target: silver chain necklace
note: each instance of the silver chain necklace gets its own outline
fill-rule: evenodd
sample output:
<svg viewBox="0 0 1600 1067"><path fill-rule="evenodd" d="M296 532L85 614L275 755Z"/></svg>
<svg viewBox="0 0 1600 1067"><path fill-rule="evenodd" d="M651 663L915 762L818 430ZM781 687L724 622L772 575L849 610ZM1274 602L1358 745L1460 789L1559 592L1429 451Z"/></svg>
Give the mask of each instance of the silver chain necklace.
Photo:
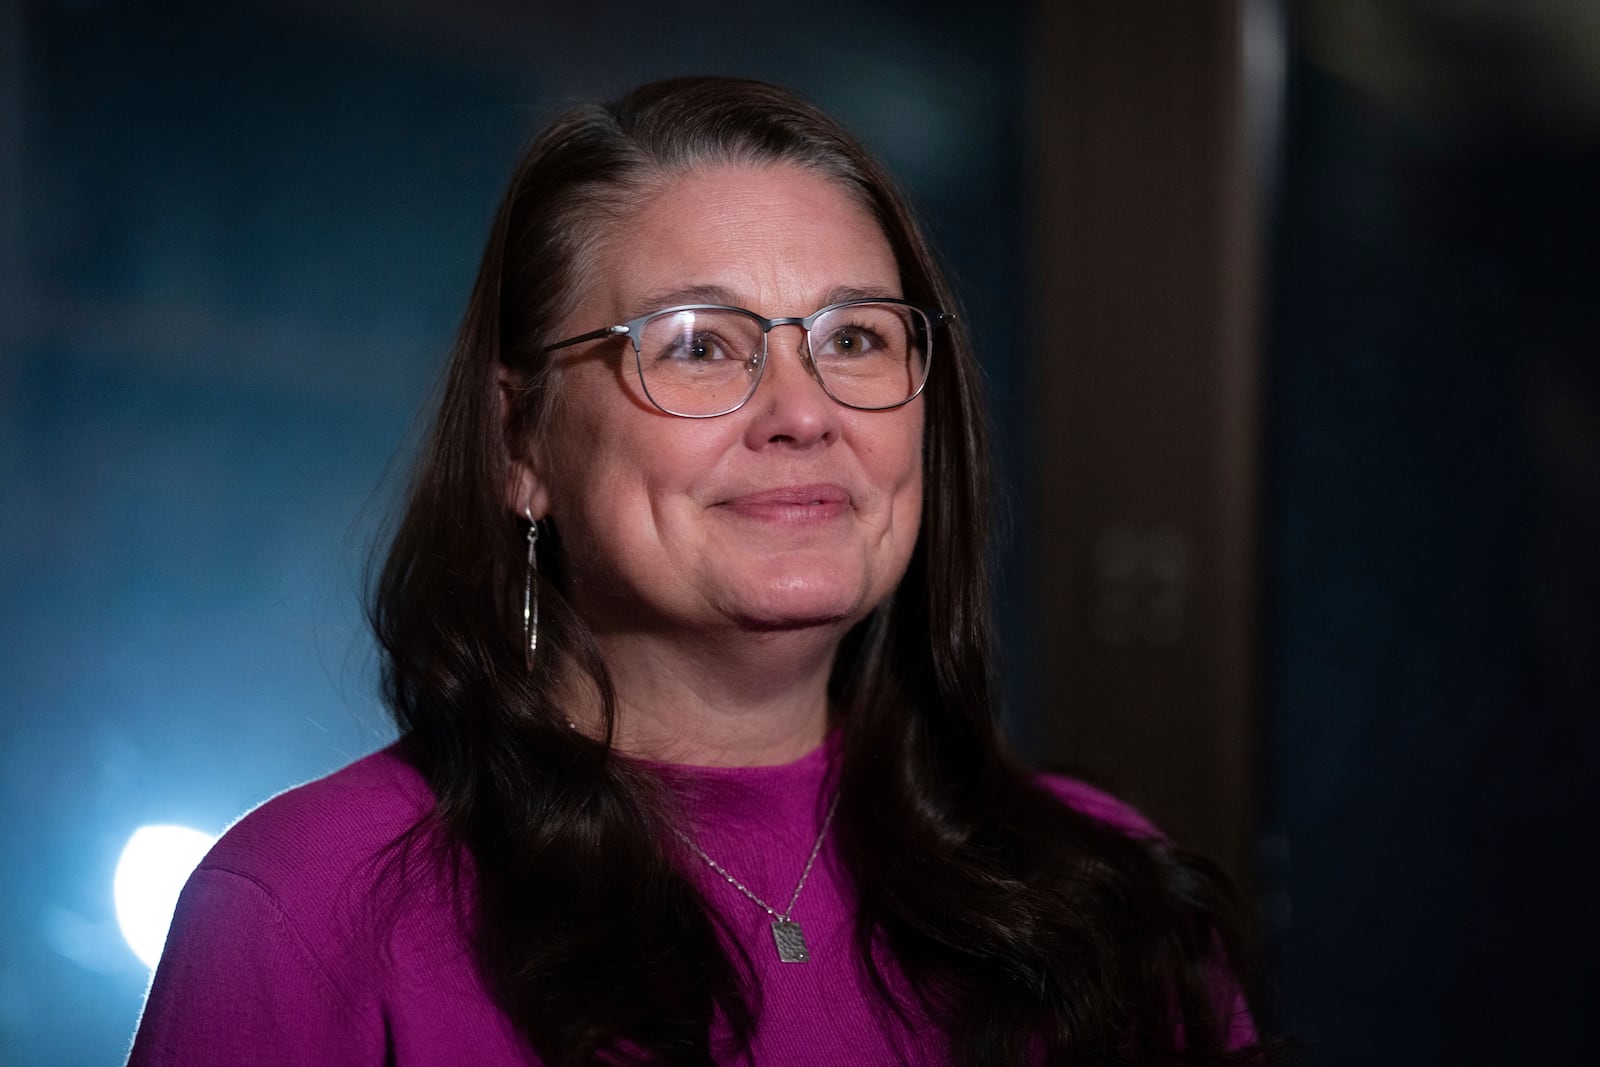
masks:
<svg viewBox="0 0 1600 1067"><path fill-rule="evenodd" d="M760 907L774 920L771 928L779 959L783 963L800 963L809 961L809 953L800 924L792 918L794 909L824 842L838 805L839 795L835 792L820 831L787 906L781 914L759 897L702 849L697 843L681 830L674 827L674 833L705 861L707 865L747 898Z"/></svg>

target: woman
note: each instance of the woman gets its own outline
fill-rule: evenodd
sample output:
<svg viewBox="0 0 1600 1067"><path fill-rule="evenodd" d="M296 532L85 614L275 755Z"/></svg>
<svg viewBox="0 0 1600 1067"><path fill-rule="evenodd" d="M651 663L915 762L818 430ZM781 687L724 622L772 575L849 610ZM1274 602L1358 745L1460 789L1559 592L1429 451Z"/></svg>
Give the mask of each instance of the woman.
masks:
<svg viewBox="0 0 1600 1067"><path fill-rule="evenodd" d="M887 174L832 120L781 89L742 80L688 79L659 83L559 119L526 151L499 211L455 351L442 408L376 592L373 620L385 657L385 695L403 734L396 746L266 804L228 833L187 886L133 1051L133 1062L458 1063L1247 1063L1250 1024L1223 961L1239 958L1221 884L1116 801L1069 780L1032 775L1008 752L996 728L987 579L988 469L976 364L932 255Z"/></svg>

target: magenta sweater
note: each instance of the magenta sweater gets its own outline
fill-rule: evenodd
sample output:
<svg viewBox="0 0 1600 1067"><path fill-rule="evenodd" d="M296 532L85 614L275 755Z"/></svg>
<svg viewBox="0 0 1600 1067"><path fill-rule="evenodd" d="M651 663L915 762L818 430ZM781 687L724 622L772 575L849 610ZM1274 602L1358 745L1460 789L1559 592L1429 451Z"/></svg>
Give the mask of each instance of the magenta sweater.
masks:
<svg viewBox="0 0 1600 1067"><path fill-rule="evenodd" d="M184 891L132 1045L131 1065L281 1063L303 1065L525 1065L539 1062L491 1000L472 965L456 898L425 862L409 866L410 878L396 878L385 847L432 806L422 777L388 748L265 803L229 830L195 871ZM743 939L766 998L753 1052L760 1065L936 1064L944 1061L935 1026L884 1025L851 956L852 904L830 848L824 847L795 909L809 948L808 963L779 962L766 913L702 864L694 867L708 898ZM753 768L666 768L700 846L761 898L782 910L795 886L825 813L824 780L829 764L826 746L788 765ZM1080 783L1057 778L1046 781L1069 805L1134 834L1156 833L1133 809ZM1234 1029L1240 1042L1251 1036L1241 1000Z"/></svg>

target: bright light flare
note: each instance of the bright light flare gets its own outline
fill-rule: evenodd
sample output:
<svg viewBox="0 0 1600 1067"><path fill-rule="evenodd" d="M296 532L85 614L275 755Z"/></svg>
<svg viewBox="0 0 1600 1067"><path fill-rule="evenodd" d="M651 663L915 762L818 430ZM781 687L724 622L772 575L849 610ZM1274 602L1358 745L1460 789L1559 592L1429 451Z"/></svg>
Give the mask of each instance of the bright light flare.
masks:
<svg viewBox="0 0 1600 1067"><path fill-rule="evenodd" d="M131 835L120 856L114 876L113 891L116 915L122 935L131 949L152 970L159 959L181 890L188 877L214 843L214 838L200 831L178 825L147 825L139 828Z"/></svg>

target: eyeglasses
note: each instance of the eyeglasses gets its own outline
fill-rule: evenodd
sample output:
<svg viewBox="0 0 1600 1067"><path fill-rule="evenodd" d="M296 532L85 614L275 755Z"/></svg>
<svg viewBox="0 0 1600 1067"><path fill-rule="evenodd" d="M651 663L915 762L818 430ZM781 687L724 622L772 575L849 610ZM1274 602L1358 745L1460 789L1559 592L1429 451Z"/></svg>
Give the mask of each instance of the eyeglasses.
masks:
<svg viewBox="0 0 1600 1067"><path fill-rule="evenodd" d="M627 336L632 342L641 383L648 399L665 413L688 418L708 418L735 412L754 394L767 361L769 332L778 326L795 325L806 331L802 358L827 395L843 406L866 411L888 410L905 405L921 393L927 379L934 329L952 320L950 313L922 309L899 299L851 300L827 306L806 317L764 318L748 310L726 305L686 305L672 307L546 346L545 352L608 337Z"/></svg>

